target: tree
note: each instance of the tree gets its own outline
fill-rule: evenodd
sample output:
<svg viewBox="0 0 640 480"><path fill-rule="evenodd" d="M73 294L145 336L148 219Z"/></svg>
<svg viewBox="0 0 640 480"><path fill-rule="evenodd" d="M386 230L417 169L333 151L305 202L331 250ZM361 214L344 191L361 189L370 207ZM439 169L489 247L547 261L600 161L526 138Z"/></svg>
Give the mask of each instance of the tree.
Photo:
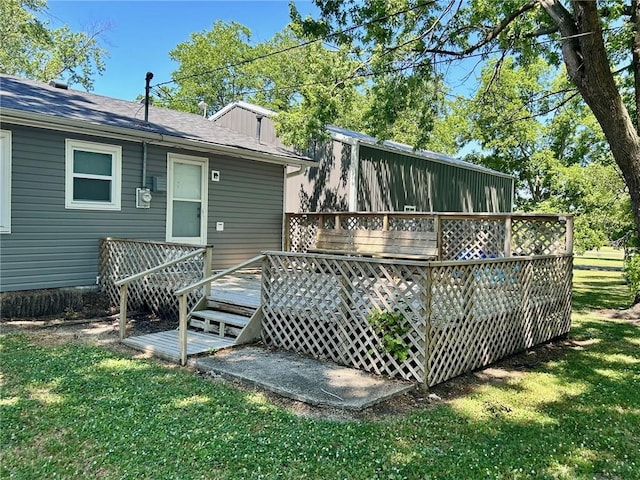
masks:
<svg viewBox="0 0 640 480"><path fill-rule="evenodd" d="M622 179L614 163L601 130L582 101L571 92L566 78L540 58L526 65L517 65L512 57L505 57L497 69L494 61L483 67L479 87L473 99L459 102L458 109L467 112L470 122L466 140L475 140L481 149L468 155L467 159L516 176L516 206L524 211L569 212L575 215L575 248L579 251L598 248L625 235L633 222L630 212L629 198ZM548 92L560 92L549 96Z"/></svg>
<svg viewBox="0 0 640 480"><path fill-rule="evenodd" d="M360 78L350 78L355 67L345 51L338 48L327 48L318 41L305 42L292 27L286 28L267 41L252 45L250 29L238 23L217 21L209 31L194 33L188 41L180 44L170 52L171 58L179 63L179 67L172 75L174 87L162 86L156 90L159 103L178 110L198 112L198 103L205 102L211 111L216 111L232 101L241 100L252 102L279 112L277 119L284 140L305 149L314 135L324 125L317 123L316 118L331 116L332 121L349 128L361 125L360 104L364 98L358 87L364 81Z"/></svg>
<svg viewBox="0 0 640 480"><path fill-rule="evenodd" d="M618 0L540 0L520 1L506 0L426 1L400 0L385 2L370 0L361 3L352 1L314 0L321 12L321 19L301 19L294 8L292 16L302 27L307 34L324 37L330 34L342 44L357 46L362 68L394 88L382 88L376 91L382 105L390 104L393 94L416 89L429 90L428 79L437 78L453 61L472 58L503 58L511 52L523 66L543 55L552 64L563 63L572 86L590 109L601 128L628 190L635 221L636 233L640 235L640 31L640 5L638 0L631 0L630 8ZM378 111L384 116L379 120L384 124L394 123L401 111L387 108Z"/></svg>
<svg viewBox="0 0 640 480"><path fill-rule="evenodd" d="M39 20L36 15L46 13L47 5L45 0L2 0L0 10L0 73L21 76L35 80L48 81L55 79L63 79L72 84L79 84L89 91L93 86L93 77L97 74L102 74L105 68L104 62L107 52L99 44L99 38L103 31L97 28L91 32L73 32L66 26L56 29L50 29L48 23Z"/></svg>

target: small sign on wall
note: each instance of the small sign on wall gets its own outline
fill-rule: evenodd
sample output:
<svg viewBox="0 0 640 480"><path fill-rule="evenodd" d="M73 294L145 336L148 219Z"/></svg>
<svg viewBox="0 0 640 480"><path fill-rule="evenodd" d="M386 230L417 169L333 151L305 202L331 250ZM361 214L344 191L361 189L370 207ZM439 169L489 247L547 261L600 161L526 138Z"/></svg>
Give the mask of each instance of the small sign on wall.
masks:
<svg viewBox="0 0 640 480"><path fill-rule="evenodd" d="M215 170L211 170L211 181L215 182L219 182L220 180L220 172Z"/></svg>
<svg viewBox="0 0 640 480"><path fill-rule="evenodd" d="M216 222L216 231L224 231L224 222Z"/></svg>

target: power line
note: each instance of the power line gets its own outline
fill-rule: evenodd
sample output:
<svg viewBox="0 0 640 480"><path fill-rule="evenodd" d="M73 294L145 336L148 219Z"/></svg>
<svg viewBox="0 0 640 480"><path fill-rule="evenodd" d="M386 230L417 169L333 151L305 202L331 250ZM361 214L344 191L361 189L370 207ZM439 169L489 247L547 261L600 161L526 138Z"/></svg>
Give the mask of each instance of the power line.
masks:
<svg viewBox="0 0 640 480"><path fill-rule="evenodd" d="M153 85L152 87L157 87L217 72L223 69L227 69L245 65L250 63L301 48L320 42L324 42L331 38L337 37L358 29L363 28L412 11L436 2L433 0L429 0L395 12L381 16L373 20L349 27L339 31L328 34L319 38L304 42L258 56L240 61L234 64L226 65L202 72L170 80Z"/></svg>

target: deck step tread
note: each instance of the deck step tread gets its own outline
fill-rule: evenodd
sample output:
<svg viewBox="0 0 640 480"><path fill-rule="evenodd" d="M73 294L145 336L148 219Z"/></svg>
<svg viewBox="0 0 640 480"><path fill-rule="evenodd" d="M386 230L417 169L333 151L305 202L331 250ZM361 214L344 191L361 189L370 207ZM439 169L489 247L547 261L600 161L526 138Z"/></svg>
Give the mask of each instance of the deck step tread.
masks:
<svg viewBox="0 0 640 480"><path fill-rule="evenodd" d="M248 323L249 319L248 317L225 312L210 310L201 310L193 312L192 317L198 319L209 320L209 321L225 323L227 325L231 325L239 327L244 327Z"/></svg>
<svg viewBox="0 0 640 480"><path fill-rule="evenodd" d="M217 292L214 290L208 298L210 301L240 306L240 307L257 309L260 304L260 292L246 292L248 291L233 292L229 291L225 292Z"/></svg>

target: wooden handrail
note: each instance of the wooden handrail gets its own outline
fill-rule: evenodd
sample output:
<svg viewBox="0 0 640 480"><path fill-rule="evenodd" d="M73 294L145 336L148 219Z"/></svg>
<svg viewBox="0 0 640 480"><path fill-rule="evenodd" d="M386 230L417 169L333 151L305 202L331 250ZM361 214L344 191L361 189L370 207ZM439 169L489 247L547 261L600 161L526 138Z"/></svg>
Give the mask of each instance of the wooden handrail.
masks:
<svg viewBox="0 0 640 480"><path fill-rule="evenodd" d="M204 272L210 272L211 252L211 247L201 248L172 260L120 280L114 283L115 286L120 288L120 303L119 326L119 334L121 342L126 336L127 301L129 284L134 281L148 275L162 270L186 260L200 255L204 255Z"/></svg>
<svg viewBox="0 0 640 480"><path fill-rule="evenodd" d="M192 252L160 265L135 274L115 282L113 283L117 287L121 287L122 285L130 283L152 273L162 270L168 267L183 261L201 254L206 251L205 247Z"/></svg>

